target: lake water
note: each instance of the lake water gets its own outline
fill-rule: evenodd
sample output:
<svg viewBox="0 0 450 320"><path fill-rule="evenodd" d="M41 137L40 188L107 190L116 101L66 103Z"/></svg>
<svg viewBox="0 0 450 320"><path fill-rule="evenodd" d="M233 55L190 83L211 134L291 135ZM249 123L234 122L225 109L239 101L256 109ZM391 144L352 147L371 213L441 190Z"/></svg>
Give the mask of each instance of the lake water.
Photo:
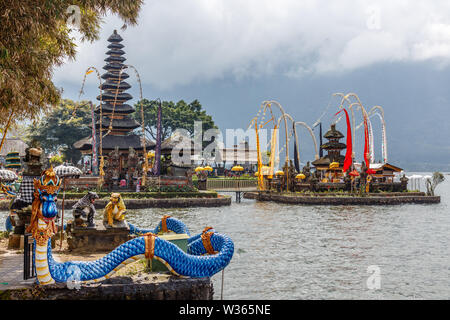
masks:
<svg viewBox="0 0 450 320"><path fill-rule="evenodd" d="M192 234L200 233L205 226L213 226L217 232L228 234L235 243L235 255L224 273L223 299L450 299L450 250L449 246L450 210L450 175L445 174L446 180L437 187L436 194L441 195L441 203L432 205L370 206L298 206L242 199L242 203L232 203L230 207L210 208L163 209L129 210L127 221L142 227L155 227L162 216L168 214L181 220L187 225ZM222 274L218 273L213 278L216 299L220 299ZM4 221L6 213L0 211L0 221ZM4 230L3 222L0 228Z"/></svg>

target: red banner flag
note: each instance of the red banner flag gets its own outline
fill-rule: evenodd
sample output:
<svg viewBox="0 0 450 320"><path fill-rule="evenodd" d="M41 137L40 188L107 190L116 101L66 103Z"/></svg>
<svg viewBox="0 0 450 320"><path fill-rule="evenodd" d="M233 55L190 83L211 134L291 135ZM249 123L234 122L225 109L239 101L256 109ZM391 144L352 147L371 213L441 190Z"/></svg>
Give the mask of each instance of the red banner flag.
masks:
<svg viewBox="0 0 450 320"><path fill-rule="evenodd" d="M345 160L344 158L343 172L345 172L351 167L352 163L352 138L351 127L349 117L347 110L343 108L343 109L335 114L335 116L339 114L340 112L344 111L346 116L347 130L347 135L346 140L347 144L346 151Z"/></svg>

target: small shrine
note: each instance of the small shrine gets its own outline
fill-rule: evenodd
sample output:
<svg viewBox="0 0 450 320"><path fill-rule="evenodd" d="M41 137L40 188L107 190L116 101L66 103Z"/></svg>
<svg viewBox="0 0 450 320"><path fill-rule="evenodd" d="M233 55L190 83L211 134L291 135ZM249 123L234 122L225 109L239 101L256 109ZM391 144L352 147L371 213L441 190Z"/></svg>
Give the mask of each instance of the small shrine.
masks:
<svg viewBox="0 0 450 320"><path fill-rule="evenodd" d="M109 202L103 210L103 222L97 222L93 219L97 213L94 203L99 198L96 193L90 191L72 207L72 214L74 219L68 224L66 229L68 246L70 251L98 251L111 250L130 239L129 233L130 229L125 219L126 209L123 199L120 193L112 193Z"/></svg>
<svg viewBox="0 0 450 320"><path fill-rule="evenodd" d="M320 178L321 182L340 182L343 175L342 170L344 162L345 156L341 155L341 151L346 148L346 144L339 141L345 136L341 132L336 129L336 125L332 123L330 130L326 132L324 137L329 141L321 145L322 149L327 151L327 155L324 156L312 162L312 164L320 174Z"/></svg>
<svg viewBox="0 0 450 320"><path fill-rule="evenodd" d="M25 228L29 225L31 217L32 205L34 198L34 179L39 179L44 168L44 154L40 144L37 140L33 140L28 148L25 149L24 166L23 178L16 196L12 202L10 209L10 215L14 229L13 234L10 234L8 246L10 248L23 248L23 237L25 233Z"/></svg>

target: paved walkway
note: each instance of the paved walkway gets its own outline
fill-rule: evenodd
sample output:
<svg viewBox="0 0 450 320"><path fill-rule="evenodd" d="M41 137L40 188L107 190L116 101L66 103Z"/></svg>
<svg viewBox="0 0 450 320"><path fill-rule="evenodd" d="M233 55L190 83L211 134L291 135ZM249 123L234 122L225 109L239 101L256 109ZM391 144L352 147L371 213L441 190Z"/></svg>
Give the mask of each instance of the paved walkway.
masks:
<svg viewBox="0 0 450 320"><path fill-rule="evenodd" d="M28 287L35 282L35 279L23 280L23 254L19 254L13 253L8 252L8 253L0 255L0 290L21 288Z"/></svg>

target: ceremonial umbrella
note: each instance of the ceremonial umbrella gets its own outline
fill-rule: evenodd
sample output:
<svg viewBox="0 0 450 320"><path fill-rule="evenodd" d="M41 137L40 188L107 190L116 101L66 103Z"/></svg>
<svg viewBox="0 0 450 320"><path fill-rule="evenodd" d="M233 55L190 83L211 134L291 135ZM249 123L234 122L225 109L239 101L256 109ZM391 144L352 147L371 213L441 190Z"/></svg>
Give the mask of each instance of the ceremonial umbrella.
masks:
<svg viewBox="0 0 450 320"><path fill-rule="evenodd" d="M73 178L78 178L82 175L82 171L76 167L73 166L61 165L54 168L54 170L55 174L61 178L66 178L64 177Z"/></svg>
<svg viewBox="0 0 450 320"><path fill-rule="evenodd" d="M238 165L235 166L234 165L231 169L231 171L235 172L239 172L238 175L239 177L240 175L240 173L245 170L244 169L242 166Z"/></svg>
<svg viewBox="0 0 450 320"><path fill-rule="evenodd" d="M12 182L18 179L18 177L13 171L5 169L1 169L0 172L0 181L11 182Z"/></svg>
<svg viewBox="0 0 450 320"><path fill-rule="evenodd" d="M60 251L62 247L63 234L64 224L63 225L64 213L64 206L65 194L66 178L78 178L82 175L82 171L76 167L73 166L61 165L54 168L54 170L55 174L61 178L63 178L63 195L62 204L61 225L60 246Z"/></svg>
<svg viewBox="0 0 450 320"><path fill-rule="evenodd" d="M11 189L11 186L5 185L3 185L3 182L12 182L18 179L18 177L13 171L5 169L1 169L0 172L1 191L8 195L13 196L17 195L15 189Z"/></svg>
<svg viewBox="0 0 450 320"><path fill-rule="evenodd" d="M340 165L339 162L332 162L331 164L330 162L329 169L335 169L339 168Z"/></svg>

